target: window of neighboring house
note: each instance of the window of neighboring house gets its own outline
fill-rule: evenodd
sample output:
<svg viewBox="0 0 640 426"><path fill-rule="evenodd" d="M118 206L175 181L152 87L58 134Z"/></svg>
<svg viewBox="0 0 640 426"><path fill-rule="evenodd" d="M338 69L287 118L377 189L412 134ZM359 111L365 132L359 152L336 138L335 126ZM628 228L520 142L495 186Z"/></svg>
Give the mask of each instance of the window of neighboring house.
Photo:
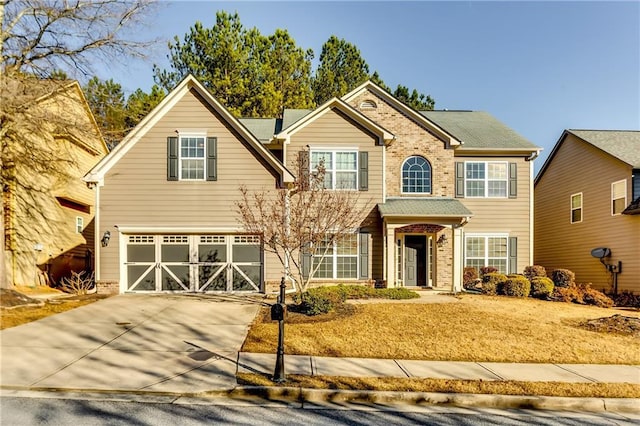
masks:
<svg viewBox="0 0 640 426"><path fill-rule="evenodd" d="M508 163L504 162L465 162L465 190L466 197L507 197L508 181Z"/></svg>
<svg viewBox="0 0 640 426"><path fill-rule="evenodd" d="M571 223L577 223L582 222L582 193L581 193L571 195Z"/></svg>
<svg viewBox="0 0 640 426"><path fill-rule="evenodd" d="M402 166L402 193L431 193L431 166L427 160L419 156L412 156L405 160Z"/></svg>
<svg viewBox="0 0 640 426"><path fill-rule="evenodd" d="M84 227L84 221L83 217L78 217L80 216L76 217L76 233L82 234Z"/></svg>
<svg viewBox="0 0 640 426"><path fill-rule="evenodd" d="M467 235L465 238L465 266L475 268L479 271L483 266L491 266L497 268L500 273L506 274L508 265L508 235Z"/></svg>
<svg viewBox="0 0 640 426"><path fill-rule="evenodd" d="M316 252L316 259L321 262L319 267L313 278L340 279L358 279L358 234L353 233L346 236L335 244L328 246L326 243L319 246ZM325 257L321 260L322 254L327 250Z"/></svg>
<svg viewBox="0 0 640 426"><path fill-rule="evenodd" d="M616 215L621 214L627 205L626 196L626 180L623 180L612 183L611 189L612 207L612 215Z"/></svg>
<svg viewBox="0 0 640 426"><path fill-rule="evenodd" d="M639 198L640 198L640 169L633 169L632 174L632 199L635 200Z"/></svg>
<svg viewBox="0 0 640 426"><path fill-rule="evenodd" d="M182 180L205 180L205 136L180 136L180 151L180 159L179 163L180 171L180 176Z"/></svg>
<svg viewBox="0 0 640 426"><path fill-rule="evenodd" d="M310 166L312 173L317 172L318 165L322 164L325 170L324 181L324 187L328 189L345 189L354 190L358 189L358 151L341 151L323 150L321 151L311 151L311 157Z"/></svg>

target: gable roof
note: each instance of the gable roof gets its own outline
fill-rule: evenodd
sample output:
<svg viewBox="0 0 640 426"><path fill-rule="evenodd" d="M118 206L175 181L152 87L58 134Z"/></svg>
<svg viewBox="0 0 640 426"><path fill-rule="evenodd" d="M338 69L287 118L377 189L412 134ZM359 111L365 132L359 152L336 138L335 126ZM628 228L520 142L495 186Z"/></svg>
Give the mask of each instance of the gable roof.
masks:
<svg viewBox="0 0 640 426"><path fill-rule="evenodd" d="M384 128L361 113L342 100L337 98L333 98L311 112L303 115L299 114L300 118L280 132L275 135L275 139L282 140L287 142L292 135L306 126L324 115L331 110L336 109L346 115L360 125L367 129L379 138L380 144L383 144L395 139L395 136Z"/></svg>
<svg viewBox="0 0 640 426"><path fill-rule="evenodd" d="M106 174L142 137L169 111L175 106L178 101L192 89L196 91L236 132L275 170L279 173L283 182L292 182L296 179L291 172L237 119L219 102L209 92L196 78L189 74L132 130L128 133L122 141L88 173L84 177L85 182L102 182Z"/></svg>
<svg viewBox="0 0 640 426"><path fill-rule="evenodd" d="M640 168L640 131L602 130L580 130L570 129L566 131L571 133L588 143L635 168Z"/></svg>
<svg viewBox="0 0 640 426"><path fill-rule="evenodd" d="M367 81L361 85L342 97L342 100L349 102L364 92L368 91L374 94L384 101L403 113L407 116L432 133L437 137L451 146L455 146L460 145L460 141L453 135L428 118L412 108L406 105L384 89L371 81Z"/></svg>
<svg viewBox="0 0 640 426"><path fill-rule="evenodd" d="M537 151L541 149L488 113L481 111L421 111L422 114L456 137L463 144L457 150L510 150Z"/></svg>
<svg viewBox="0 0 640 426"><path fill-rule="evenodd" d="M634 130L588 130L566 129L554 146L550 154L535 178L534 185L539 181L568 135L573 135L585 142L595 147L611 156L629 165L634 168L640 168L640 131Z"/></svg>

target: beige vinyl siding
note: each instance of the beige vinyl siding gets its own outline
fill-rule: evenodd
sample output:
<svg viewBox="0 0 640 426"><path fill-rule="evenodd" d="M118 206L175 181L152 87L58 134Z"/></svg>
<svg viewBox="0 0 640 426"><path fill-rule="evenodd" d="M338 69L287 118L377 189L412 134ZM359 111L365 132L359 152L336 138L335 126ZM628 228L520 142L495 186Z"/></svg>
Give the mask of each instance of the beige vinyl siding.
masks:
<svg viewBox="0 0 640 426"><path fill-rule="evenodd" d="M609 247L613 254L607 262L623 261L622 272L618 278L618 289L640 292L640 216L611 215L611 183L627 179L627 204L631 203L631 167L569 134L558 150L535 189L535 263L544 266L549 274L555 269L562 268L574 271L578 282L591 282L596 289L609 289L611 285L610 275L599 261L589 254L592 249L598 247ZM583 193L583 222L570 224L570 195L579 192Z"/></svg>
<svg viewBox="0 0 640 426"><path fill-rule="evenodd" d="M475 161L499 161L517 164L517 198L459 198L463 203L474 215L463 229L465 234L499 234L504 233L517 238L517 270L520 274L525 267L531 264L530 239L531 220L530 203L530 191L532 190L531 173L533 162L527 161L522 157L517 158L511 157L455 157L456 162Z"/></svg>
<svg viewBox="0 0 640 426"><path fill-rule="evenodd" d="M238 230L240 226L234 204L240 199L239 187L244 184L249 190L276 189L278 175L262 162L259 158L211 108L193 90L188 93L118 161L105 177L105 184L100 189L101 214L100 219L100 232L110 228L112 240L108 247L101 250L101 280L117 280L119 276L119 248L118 233L113 226L180 228L194 227ZM176 129L188 129L205 132L208 137L217 137L218 181L167 181L167 137L176 135ZM274 262L270 255L265 263L270 267Z"/></svg>
<svg viewBox="0 0 640 426"><path fill-rule="evenodd" d="M338 150L344 148L368 152L368 190L359 192L359 202L370 207L368 217L370 221L364 230L371 233L370 262L372 266L372 279L382 279L383 251L381 230L382 226L376 204L383 201L383 187L384 183L383 170L383 153L384 147L377 145L377 138L339 113L332 110L327 112L297 132L292 135L290 142L285 148L287 161L286 165L292 172L297 173L297 154L302 150L306 150L308 144L312 149L318 147ZM363 216L363 227L365 220Z"/></svg>

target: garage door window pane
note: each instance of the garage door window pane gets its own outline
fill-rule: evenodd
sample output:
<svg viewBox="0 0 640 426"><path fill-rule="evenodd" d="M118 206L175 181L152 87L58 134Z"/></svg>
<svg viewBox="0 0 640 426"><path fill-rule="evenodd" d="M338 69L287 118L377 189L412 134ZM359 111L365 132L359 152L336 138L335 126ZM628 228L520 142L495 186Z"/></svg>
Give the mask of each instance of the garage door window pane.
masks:
<svg viewBox="0 0 640 426"><path fill-rule="evenodd" d="M235 269L233 271L233 291L257 291L245 277ZM248 266L244 265L238 267L251 281L257 285L259 285L260 281L260 266Z"/></svg>
<svg viewBox="0 0 640 426"><path fill-rule="evenodd" d="M127 245L127 262L155 262L155 245Z"/></svg>
<svg viewBox="0 0 640 426"><path fill-rule="evenodd" d="M227 245L214 244L210 245L199 245L199 262L205 262L210 263L225 262L227 261L226 246Z"/></svg>
<svg viewBox="0 0 640 426"><path fill-rule="evenodd" d="M252 245L234 245L233 250L233 262L260 262L260 246Z"/></svg>
<svg viewBox="0 0 640 426"><path fill-rule="evenodd" d="M163 245L161 248L161 262L189 262L189 245Z"/></svg>
<svg viewBox="0 0 640 426"><path fill-rule="evenodd" d="M174 266L176 265L170 267L171 272L182 282L183 286L164 268L162 268L162 291L174 291L185 290L184 287L189 288L189 266Z"/></svg>

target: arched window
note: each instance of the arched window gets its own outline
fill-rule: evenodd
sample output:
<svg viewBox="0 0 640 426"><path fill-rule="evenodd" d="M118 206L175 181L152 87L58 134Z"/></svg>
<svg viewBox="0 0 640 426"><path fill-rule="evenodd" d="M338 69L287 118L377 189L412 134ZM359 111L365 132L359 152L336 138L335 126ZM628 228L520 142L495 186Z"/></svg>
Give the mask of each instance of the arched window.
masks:
<svg viewBox="0 0 640 426"><path fill-rule="evenodd" d="M360 108L363 109L373 109L377 108L377 106L375 102L373 100L367 99L368 100L364 100L360 105Z"/></svg>
<svg viewBox="0 0 640 426"><path fill-rule="evenodd" d="M427 160L419 156L413 156L406 159L402 167L402 193L431 193L431 166Z"/></svg>

